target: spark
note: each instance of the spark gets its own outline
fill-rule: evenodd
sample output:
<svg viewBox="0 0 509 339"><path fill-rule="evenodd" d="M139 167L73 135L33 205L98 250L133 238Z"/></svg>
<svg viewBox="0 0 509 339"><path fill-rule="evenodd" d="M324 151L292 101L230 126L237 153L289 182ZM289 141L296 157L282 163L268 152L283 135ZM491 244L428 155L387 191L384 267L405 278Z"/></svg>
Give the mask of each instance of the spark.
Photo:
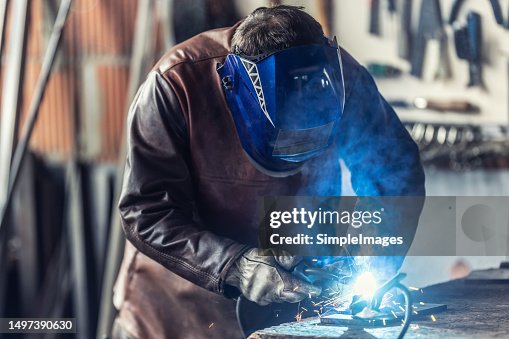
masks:
<svg viewBox="0 0 509 339"><path fill-rule="evenodd" d="M328 299L315 304L314 305L314 306L318 306L322 307L324 306L335 305L335 304L340 302L342 298L340 297L336 297L338 298L330 298Z"/></svg>
<svg viewBox="0 0 509 339"><path fill-rule="evenodd" d="M401 305L399 306L398 307L403 311L401 312L405 312L405 310Z"/></svg>
<svg viewBox="0 0 509 339"><path fill-rule="evenodd" d="M357 279L354 286L354 293L362 296L367 300L371 299L377 288L377 284L376 280L374 276L371 272L365 272L360 274Z"/></svg>
<svg viewBox="0 0 509 339"><path fill-rule="evenodd" d="M312 262L316 262L319 260L317 258L313 258L312 261Z"/></svg>
<svg viewBox="0 0 509 339"><path fill-rule="evenodd" d="M214 326L214 322L210 323L210 325L208 327L209 329L213 327Z"/></svg>
<svg viewBox="0 0 509 339"><path fill-rule="evenodd" d="M320 315L322 315L322 318L323 316L328 314L328 313L332 311L332 309L330 309L328 310Z"/></svg>
<svg viewBox="0 0 509 339"><path fill-rule="evenodd" d="M411 326L412 330L418 330L420 328L418 324L412 324Z"/></svg>
<svg viewBox="0 0 509 339"><path fill-rule="evenodd" d="M419 302L420 305L425 305L425 303L423 302Z"/></svg>
<svg viewBox="0 0 509 339"><path fill-rule="evenodd" d="M299 286L296 286L293 290L294 292L298 290Z"/></svg>
<svg viewBox="0 0 509 339"><path fill-rule="evenodd" d="M384 327L385 325L386 327L386 319L382 319Z"/></svg>
<svg viewBox="0 0 509 339"><path fill-rule="evenodd" d="M416 287L411 286L407 287L411 290L415 291L419 291L420 289Z"/></svg>
<svg viewBox="0 0 509 339"><path fill-rule="evenodd" d="M304 312L300 312L301 304L301 302L299 301L297 309L297 313L295 317L296 321L299 322L302 318L302 313Z"/></svg>
<svg viewBox="0 0 509 339"><path fill-rule="evenodd" d="M431 318L434 323L436 321L436 317L433 315L431 315Z"/></svg>
<svg viewBox="0 0 509 339"><path fill-rule="evenodd" d="M395 312L393 311L395 310L391 310L392 313L395 318L397 318L397 316Z"/></svg>
<svg viewBox="0 0 509 339"><path fill-rule="evenodd" d="M307 311L308 311L306 308L302 307L301 308L302 310Z"/></svg>

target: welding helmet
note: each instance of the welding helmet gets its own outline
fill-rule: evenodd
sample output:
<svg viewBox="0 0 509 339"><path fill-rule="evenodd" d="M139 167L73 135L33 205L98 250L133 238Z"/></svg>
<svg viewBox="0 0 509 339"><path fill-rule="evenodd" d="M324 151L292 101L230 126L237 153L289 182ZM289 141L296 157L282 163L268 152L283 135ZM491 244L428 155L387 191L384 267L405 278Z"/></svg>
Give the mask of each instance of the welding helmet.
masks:
<svg viewBox="0 0 509 339"><path fill-rule="evenodd" d="M264 169L277 172L290 171L301 166L303 162L322 153L333 141L335 131L343 111L345 98L341 56L336 39L332 42L325 38L322 44L303 45L249 57L238 50L228 55L224 63L219 65L217 70L222 82L226 100L231 112L241 144L248 156Z"/></svg>

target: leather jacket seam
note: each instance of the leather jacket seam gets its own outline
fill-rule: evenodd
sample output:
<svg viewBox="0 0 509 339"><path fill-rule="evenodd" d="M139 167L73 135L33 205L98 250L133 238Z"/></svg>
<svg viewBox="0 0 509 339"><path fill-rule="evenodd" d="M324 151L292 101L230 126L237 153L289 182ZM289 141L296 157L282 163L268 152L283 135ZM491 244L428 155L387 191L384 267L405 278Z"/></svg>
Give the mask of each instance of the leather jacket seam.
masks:
<svg viewBox="0 0 509 339"><path fill-rule="evenodd" d="M225 58L228 54L229 53L225 54L220 54L218 55L205 57L194 60L188 59L178 61L170 65L163 69L158 69L156 70L160 73L159 74L164 76L168 72L177 66L184 64L193 64L219 58Z"/></svg>
<svg viewBox="0 0 509 339"><path fill-rule="evenodd" d="M219 293L224 294L224 288L226 277L229 271L238 259L246 252L250 249L252 248L252 247L248 245L244 245L238 252L237 254L232 256L225 266L223 270L220 275L220 281L219 279L218 289Z"/></svg>
<svg viewBox="0 0 509 339"><path fill-rule="evenodd" d="M206 176L200 175L198 176L205 181L212 183L218 183L227 184L246 187L252 187L256 188L265 186L271 183L268 181L250 181L240 178L227 179L225 178L214 178Z"/></svg>
<svg viewBox="0 0 509 339"><path fill-rule="evenodd" d="M204 179L222 181L227 181L230 179L226 179L223 175L217 175L211 174L203 173L198 176ZM259 183L264 184L272 182L270 181L272 180L264 179L249 179L249 182L254 183ZM233 177L233 181L240 180L244 181L245 183L246 179L241 177Z"/></svg>
<svg viewBox="0 0 509 339"><path fill-rule="evenodd" d="M171 93L166 93L172 109L178 111L177 113L183 120L185 127L185 137L186 147L189 147L190 139L189 116L185 114L181 100L179 96L177 96L176 91L172 82L169 77L165 74L155 71L153 72L157 75L156 76L160 77L161 81L164 81L169 88ZM170 99L171 96L174 100Z"/></svg>
<svg viewBox="0 0 509 339"><path fill-rule="evenodd" d="M200 278L208 278L212 283L217 285L219 279L211 274L197 269L191 265L184 261L176 257L172 256L160 251L157 251L156 256L161 256L169 261L173 262L173 263L185 268L200 276ZM134 235L136 238L142 245L151 248L153 247L148 243L142 239L136 234Z"/></svg>

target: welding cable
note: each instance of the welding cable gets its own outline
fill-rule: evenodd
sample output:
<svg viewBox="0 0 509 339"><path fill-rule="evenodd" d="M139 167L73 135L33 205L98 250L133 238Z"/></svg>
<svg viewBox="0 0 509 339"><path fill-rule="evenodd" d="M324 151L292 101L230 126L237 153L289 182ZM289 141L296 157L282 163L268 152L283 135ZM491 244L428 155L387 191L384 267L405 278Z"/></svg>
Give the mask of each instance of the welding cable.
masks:
<svg viewBox="0 0 509 339"><path fill-rule="evenodd" d="M242 317L244 308L246 307L245 304L248 303L247 298L246 300L243 296L239 296L236 303L236 316L238 324L239 327L242 334L242 339L247 339L250 334L243 324Z"/></svg>
<svg viewBox="0 0 509 339"><path fill-rule="evenodd" d="M400 282L407 275L404 273L398 273L398 274L381 286L377 290L373 296L371 302L370 306L372 310L379 311L383 300L384 295L388 293L392 289L400 290L404 297L405 302L404 317L403 321L402 328L397 338L402 339L406 333L409 327L411 321L412 309L412 300L410 292L407 287Z"/></svg>
<svg viewBox="0 0 509 339"><path fill-rule="evenodd" d="M402 339L406 333L408 329L411 322L412 308L412 300L410 292L407 287L402 284L398 282L398 283L394 285L394 288L399 289L402 293L404 297L405 301L405 310L403 323L402 328L397 338Z"/></svg>

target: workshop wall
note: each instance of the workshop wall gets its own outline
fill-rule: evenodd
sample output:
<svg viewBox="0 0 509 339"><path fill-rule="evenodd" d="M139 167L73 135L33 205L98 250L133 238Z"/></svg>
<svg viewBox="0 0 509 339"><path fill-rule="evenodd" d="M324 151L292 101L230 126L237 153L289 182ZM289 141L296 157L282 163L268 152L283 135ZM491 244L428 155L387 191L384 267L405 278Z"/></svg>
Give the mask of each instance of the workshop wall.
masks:
<svg viewBox="0 0 509 339"><path fill-rule="evenodd" d="M29 147L34 151L56 161L67 160L76 146L80 158L87 161L113 162L117 159L125 121L129 65L137 1L110 0L106 1L94 0L75 0L63 34L62 48L50 79L41 105L39 117ZM55 19L59 1L31 0L29 4L29 15L27 22L25 69L21 79L22 89L21 112L18 129L20 134L24 124L28 108L35 88L49 36ZM10 11L8 13L2 62L4 70L9 46Z"/></svg>
<svg viewBox="0 0 509 339"><path fill-rule="evenodd" d="M467 88L468 76L468 63L458 58L455 51L452 26L445 24L445 30L447 37L447 56L450 66L450 77L442 80L434 79L435 71L439 64L438 41L428 43L423 80L407 75L395 80L377 80L381 92L388 99L411 99L418 97L449 99L467 99L481 107L481 115L472 115L397 109L398 113L403 121L433 122L443 124L449 123L460 124L509 124L509 65L509 30L502 27L495 22L492 8L488 0L466 0L463 5L458 18L458 22L465 22L467 12L473 10L481 14L483 38L482 56L485 88ZM382 8L380 20L381 24L381 36L369 35L369 0L359 1L334 1L334 21L339 40L358 60L365 64L375 61L385 63L399 67L405 71L409 71L410 63L398 57L397 48L397 18L388 13L386 1L380 1ZM412 29L417 30L421 0L413 2ZM454 0L441 0L440 3L443 20L447 20ZM500 0L503 15L507 24L508 19L509 0Z"/></svg>
<svg viewBox="0 0 509 339"><path fill-rule="evenodd" d="M340 42L355 58L365 65L371 62L383 63L397 67L404 71L404 75L396 79L376 79L381 92L388 100L397 99L412 100L417 97L448 100L466 100L480 107L480 114L442 113L412 109L396 109L402 121L451 124L509 125L509 29L502 27L496 23L490 2L481 0L465 0L458 16L457 24L465 24L467 12L472 11L478 12L481 16L483 44L482 45L483 87L466 88L469 78L467 61L457 58L452 26L446 23L455 0L440 0L440 7L446 35L446 49L444 59L440 60L440 45L437 40L431 40L427 46L422 79L410 76L410 62L398 57L398 17L387 10L388 1L380 0L381 11L380 22L381 36L376 36L369 33L370 7L370 0L347 1L337 0L331 2L333 7L332 24ZM303 6L311 14L320 20L322 14L319 12L320 1L282 1L282 3ZM257 0L237 1L241 13L246 14L258 7L267 5L267 1ZM412 7L412 30L417 31L422 0L414 0ZM436 79L435 74L442 60L450 74L443 79ZM507 26L509 9L509 0L500 0L503 15ZM396 1L398 5L402 2Z"/></svg>

